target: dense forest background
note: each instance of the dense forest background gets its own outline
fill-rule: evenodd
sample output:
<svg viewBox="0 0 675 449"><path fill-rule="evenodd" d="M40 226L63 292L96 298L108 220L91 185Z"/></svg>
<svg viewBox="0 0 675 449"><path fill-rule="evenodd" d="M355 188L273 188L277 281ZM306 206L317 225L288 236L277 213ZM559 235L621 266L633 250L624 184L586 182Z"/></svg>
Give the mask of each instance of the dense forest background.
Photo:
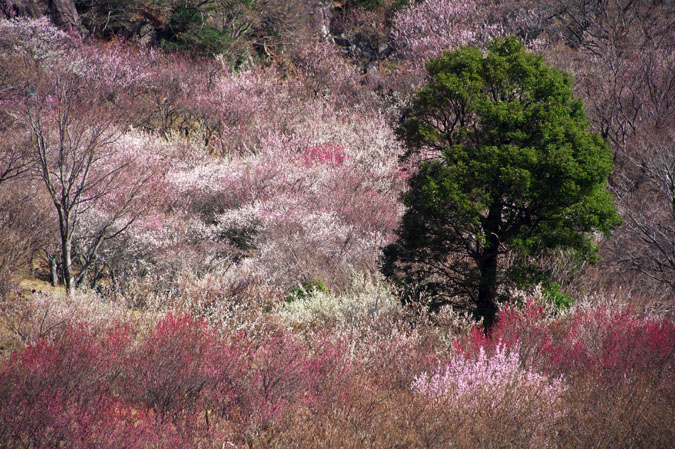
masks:
<svg viewBox="0 0 675 449"><path fill-rule="evenodd" d="M665 0L425 0L179 0L0 0L0 153L0 448L95 447L582 447L670 447L675 427L675 322L675 3ZM425 61L468 44L484 50L495 38L515 36L550 65L572 75L574 94L584 102L589 124L612 147L613 171L607 184L622 222L610 236L595 235L600 257L593 265L564 250L547 252L536 259L552 280L514 293L487 334L462 307L463 299L430 313L421 302L403 305L401 288L381 276L382 248L395 241L405 208L401 199L424 156L403 157L407 149L397 130L411 113L415 94L427 81Z"/></svg>

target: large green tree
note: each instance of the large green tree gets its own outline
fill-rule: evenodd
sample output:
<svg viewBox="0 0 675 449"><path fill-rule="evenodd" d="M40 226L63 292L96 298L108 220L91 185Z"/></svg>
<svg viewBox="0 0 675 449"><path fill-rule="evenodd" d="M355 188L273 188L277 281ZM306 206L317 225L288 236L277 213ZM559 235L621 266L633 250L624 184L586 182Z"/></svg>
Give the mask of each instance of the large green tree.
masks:
<svg viewBox="0 0 675 449"><path fill-rule="evenodd" d="M432 308L448 303L468 306L489 327L494 320L500 301L509 297L509 287L527 287L546 280L550 273L536 261L545 253L561 248L581 260L593 260L597 251L593 235L599 232L607 234L620 222L606 184L612 168L611 150L597 133L590 132L582 101L573 97L570 75L547 65L542 57L528 53L516 38L496 39L485 52L471 46L445 53L427 63L427 84L417 93L412 106L402 120L399 133L408 150L404 158L419 162L404 199L406 209L396 242L385 249L383 272L405 287L407 300L426 302Z"/></svg>

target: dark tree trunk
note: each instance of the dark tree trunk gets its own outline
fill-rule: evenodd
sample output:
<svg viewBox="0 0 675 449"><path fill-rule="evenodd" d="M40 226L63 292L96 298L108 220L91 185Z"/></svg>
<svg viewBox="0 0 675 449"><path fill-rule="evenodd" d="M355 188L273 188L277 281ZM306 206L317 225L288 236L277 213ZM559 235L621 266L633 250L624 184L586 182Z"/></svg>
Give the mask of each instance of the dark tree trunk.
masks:
<svg viewBox="0 0 675 449"><path fill-rule="evenodd" d="M498 309L497 302L498 281L497 276L499 250L500 246L500 240L498 236L500 229L502 208L501 204L495 204L490 208L489 213L484 225L484 230L486 237L486 244L481 256L477 261L480 276L476 306L475 318L482 319L486 330L494 324Z"/></svg>
<svg viewBox="0 0 675 449"><path fill-rule="evenodd" d="M79 31L80 19L73 0L50 0L48 3L48 7L51 18L55 26L68 31Z"/></svg>
<svg viewBox="0 0 675 449"><path fill-rule="evenodd" d="M483 319L484 326L487 331L494 323L498 311L497 302L497 258L498 253L495 251L491 254L487 255L482 259L479 268L481 278L478 291L478 295L475 314L478 319Z"/></svg>

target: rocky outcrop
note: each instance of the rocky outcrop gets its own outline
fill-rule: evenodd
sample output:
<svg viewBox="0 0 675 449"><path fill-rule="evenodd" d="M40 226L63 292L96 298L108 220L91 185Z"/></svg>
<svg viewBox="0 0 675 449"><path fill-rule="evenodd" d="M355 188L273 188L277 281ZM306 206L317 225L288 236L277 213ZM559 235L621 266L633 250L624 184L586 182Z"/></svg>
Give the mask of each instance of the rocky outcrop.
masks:
<svg viewBox="0 0 675 449"><path fill-rule="evenodd" d="M80 19L74 4L74 0L52 0L47 2L50 15L54 24L63 29L79 29L80 23Z"/></svg>
<svg viewBox="0 0 675 449"><path fill-rule="evenodd" d="M41 17L43 13L34 0L0 0L0 17L4 18L23 17L29 17L34 18Z"/></svg>
<svg viewBox="0 0 675 449"><path fill-rule="evenodd" d="M333 0L314 0L313 7L313 13L315 24L322 38L328 40L332 40L331 32L330 31L333 18L334 3Z"/></svg>
<svg viewBox="0 0 675 449"><path fill-rule="evenodd" d="M24 17L37 18L45 16L49 16L53 24L62 29L69 31L78 31L80 27L80 19L73 0L0 0L0 16L7 18L20 17Z"/></svg>

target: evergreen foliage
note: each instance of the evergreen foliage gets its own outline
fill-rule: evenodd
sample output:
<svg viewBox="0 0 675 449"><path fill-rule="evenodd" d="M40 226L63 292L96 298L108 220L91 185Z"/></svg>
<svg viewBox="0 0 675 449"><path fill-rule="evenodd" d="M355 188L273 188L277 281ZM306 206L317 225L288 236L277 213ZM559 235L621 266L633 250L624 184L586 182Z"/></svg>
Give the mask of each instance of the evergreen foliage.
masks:
<svg viewBox="0 0 675 449"><path fill-rule="evenodd" d="M404 198L406 210L396 242L386 248L383 271L404 287L407 301L423 301L433 309L448 303L469 307L488 327L494 320L499 302L507 298L511 287L523 288L547 280L550 273L536 263L536 257L554 249L564 248L580 259L594 261L595 255L594 232L608 233L620 222L606 184L613 165L610 148L598 134L590 132L582 101L573 97L570 75L546 65L542 57L528 53L516 38L496 39L484 55L478 48L468 47L445 53L427 63L428 82L417 94L413 105L402 121L398 133L408 149L405 158L420 160L419 170L409 180L409 190Z"/></svg>

